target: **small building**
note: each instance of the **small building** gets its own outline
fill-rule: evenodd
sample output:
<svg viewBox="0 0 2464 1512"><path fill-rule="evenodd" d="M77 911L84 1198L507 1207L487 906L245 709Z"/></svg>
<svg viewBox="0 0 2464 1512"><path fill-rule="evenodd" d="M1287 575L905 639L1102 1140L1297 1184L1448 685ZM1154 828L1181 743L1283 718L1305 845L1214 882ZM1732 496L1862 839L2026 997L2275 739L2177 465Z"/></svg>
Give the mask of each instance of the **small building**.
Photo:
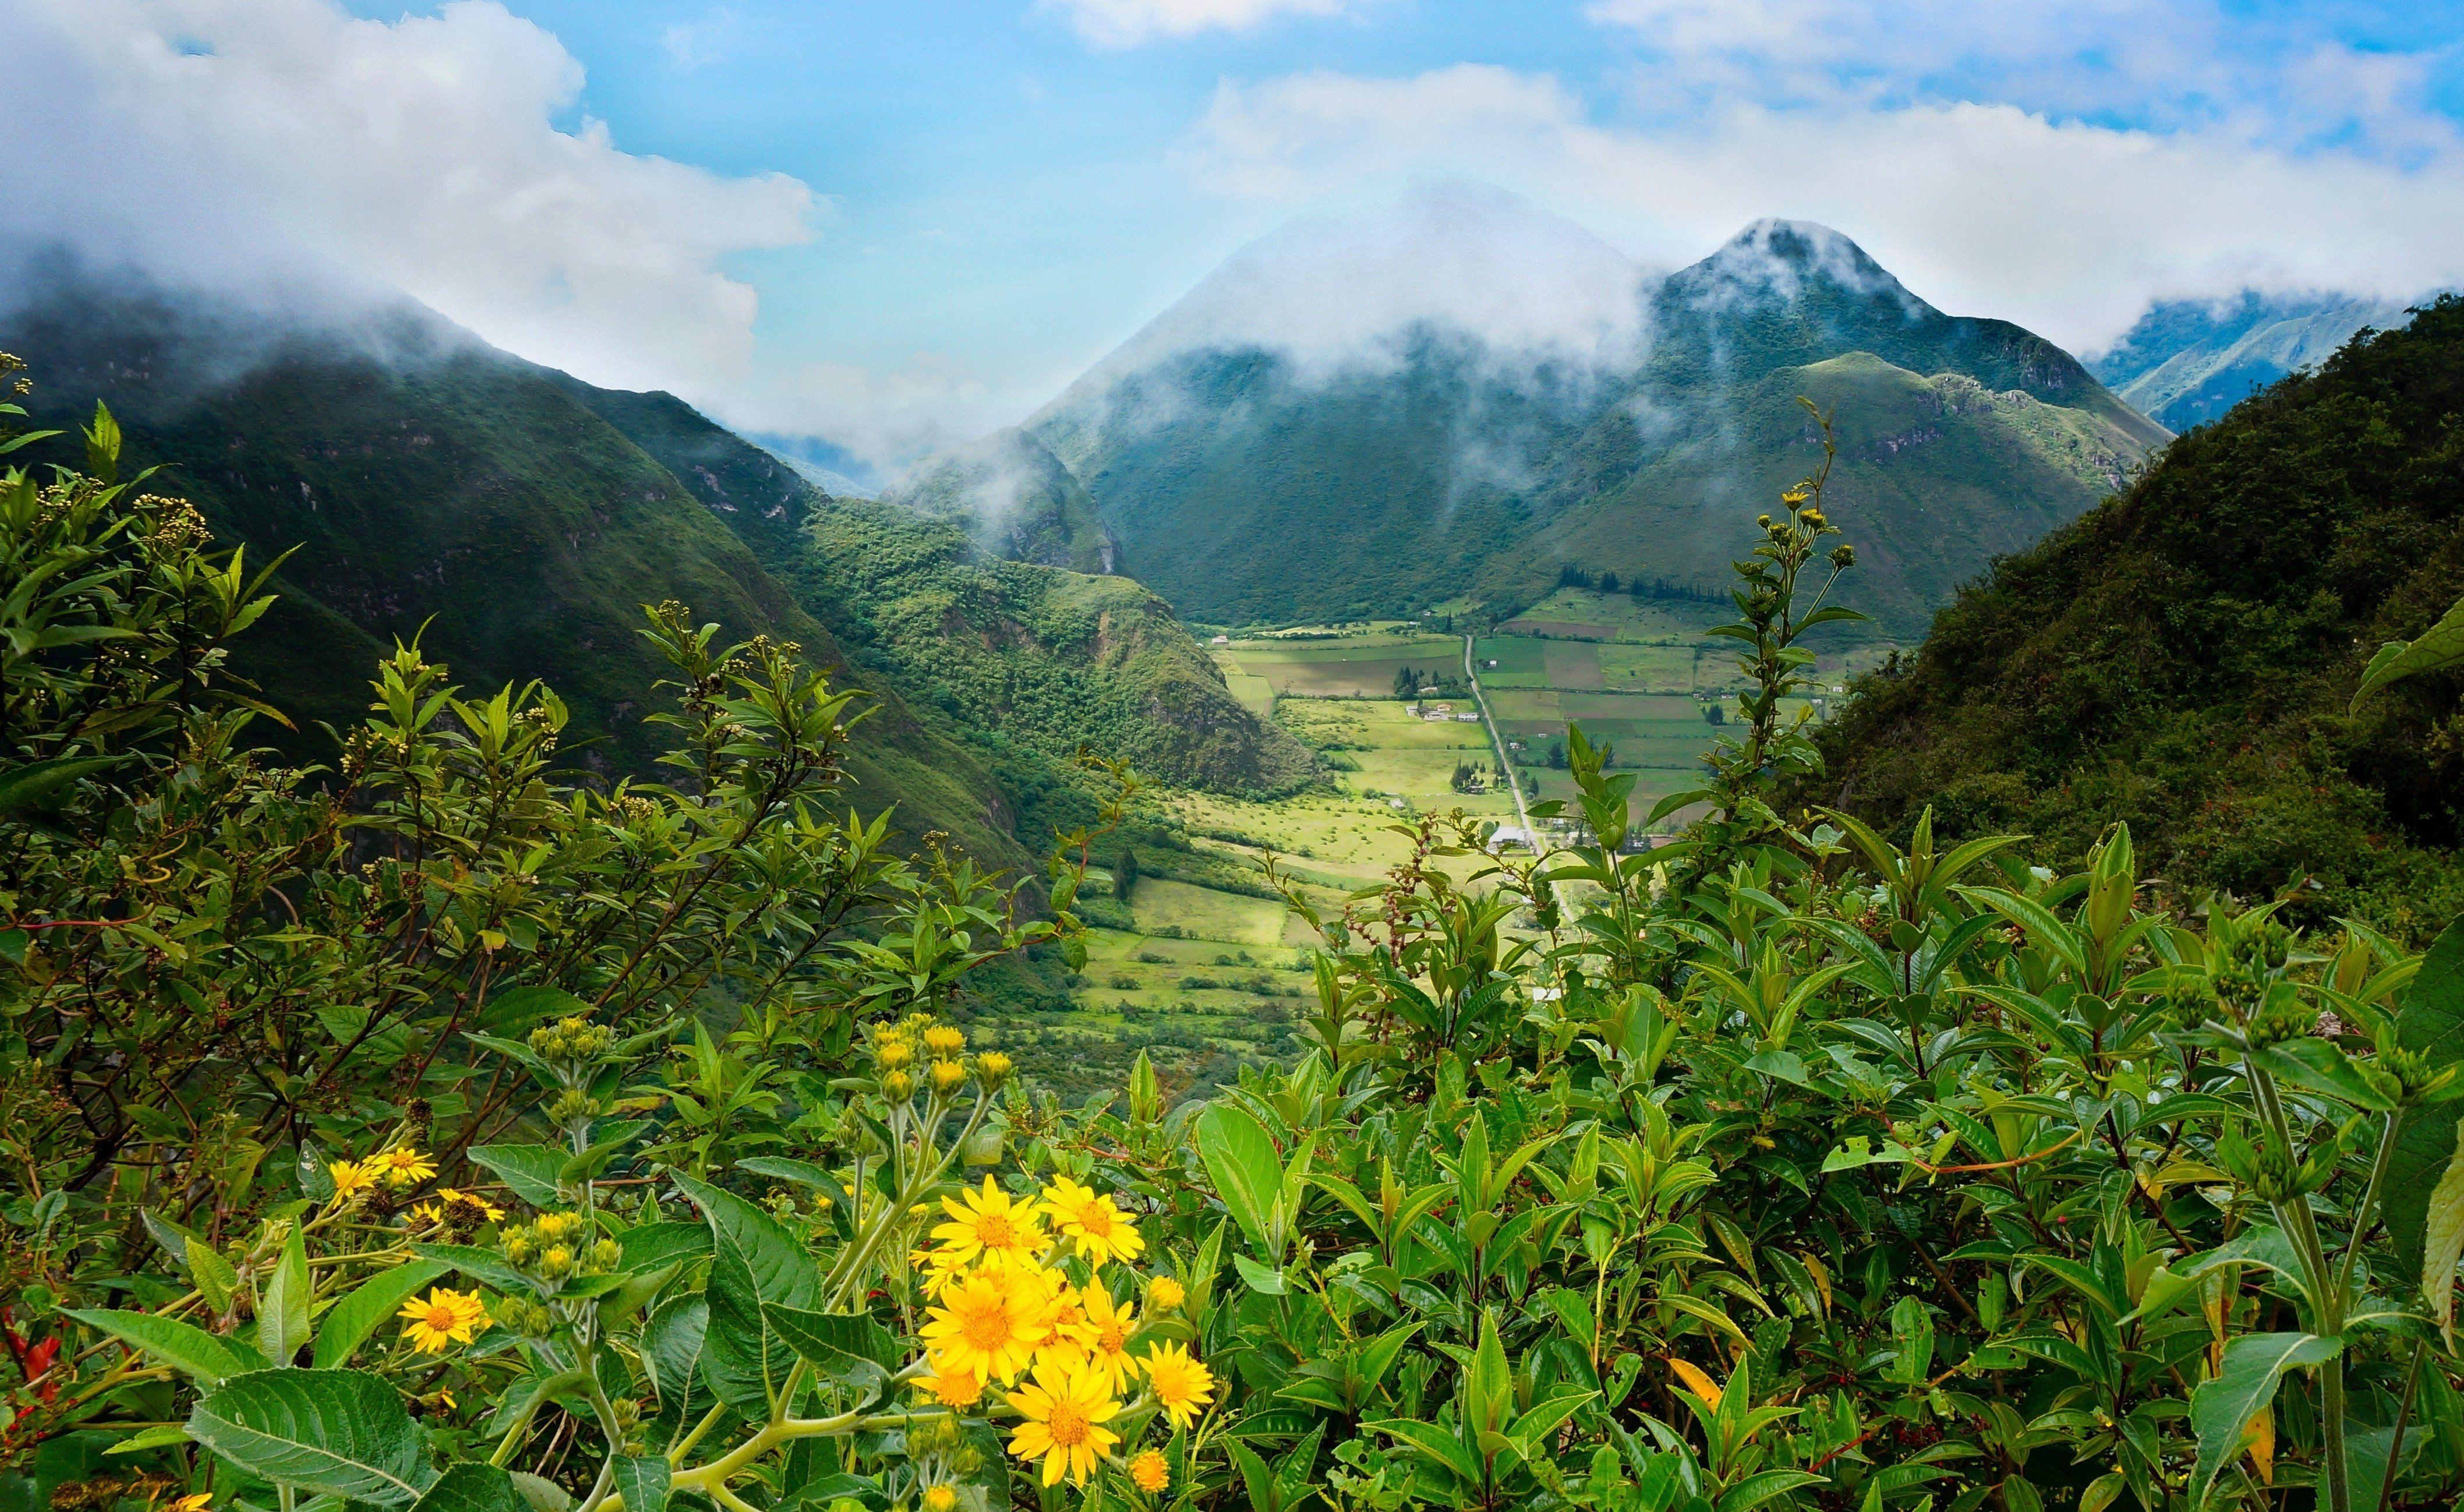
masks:
<svg viewBox="0 0 2464 1512"><path fill-rule="evenodd" d="M1223 634L1218 634L1212 638L1212 645L1224 646L1230 644L1230 636Z"/></svg>
<svg viewBox="0 0 2464 1512"><path fill-rule="evenodd" d="M1536 852L1540 847L1529 831L1519 826L1511 825L1500 825L1490 833L1486 843L1487 848L1492 852L1501 851L1506 845L1520 845Z"/></svg>
<svg viewBox="0 0 2464 1512"><path fill-rule="evenodd" d="M1455 715L1457 722L1476 723L1480 722L1480 715L1476 712L1465 712Z"/></svg>

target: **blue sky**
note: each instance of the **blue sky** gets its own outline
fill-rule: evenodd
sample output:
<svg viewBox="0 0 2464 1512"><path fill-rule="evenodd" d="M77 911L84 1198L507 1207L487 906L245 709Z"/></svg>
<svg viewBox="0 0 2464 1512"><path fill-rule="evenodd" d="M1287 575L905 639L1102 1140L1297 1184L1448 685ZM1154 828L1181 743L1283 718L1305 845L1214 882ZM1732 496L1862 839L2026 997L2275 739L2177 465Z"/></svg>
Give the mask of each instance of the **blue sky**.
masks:
<svg viewBox="0 0 2464 1512"><path fill-rule="evenodd" d="M841 438L885 463L1022 415L1251 238L1304 209L1361 202L1422 175L1466 176L1505 186L1654 266L1690 261L1757 215L1794 215L1833 224L1945 308L2013 318L2079 349L2109 340L2152 298L2259 286L2408 294L2464 275L2464 4L2223 4L2213 0L931 0L927 3L589 0L0 0L0 25L45 39L14 86L63 95L82 141L108 134L115 177L145 164L221 230L123 229L158 263L233 258L232 239L264 238L412 292L496 341L605 383L671 386L738 425Z"/></svg>

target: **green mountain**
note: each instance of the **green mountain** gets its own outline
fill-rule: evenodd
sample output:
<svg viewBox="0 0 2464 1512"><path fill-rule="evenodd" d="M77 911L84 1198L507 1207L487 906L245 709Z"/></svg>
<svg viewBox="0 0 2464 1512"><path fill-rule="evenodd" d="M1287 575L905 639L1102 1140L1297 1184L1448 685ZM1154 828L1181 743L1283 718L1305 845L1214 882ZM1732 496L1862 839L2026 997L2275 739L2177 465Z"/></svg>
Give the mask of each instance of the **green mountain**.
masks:
<svg viewBox="0 0 2464 1512"><path fill-rule="evenodd" d="M612 395L488 347L421 310L397 306L344 330L314 335L271 331L260 317L198 301L116 294L70 280L54 296L0 318L0 346L30 360L38 385L30 406L44 424L77 424L104 400L126 429L130 465L168 468L158 489L190 497L220 537L263 561L294 547L277 582L281 600L261 629L241 642L242 668L301 726L300 749L327 756L313 724L356 721L381 648L413 636L469 690L537 678L554 687L572 712L565 755L601 773L647 772L666 732L646 722L664 668L639 633L642 604L675 599L737 637L764 631L800 641L825 666L845 659L834 640L759 560L745 538L781 528L780 491L744 492L743 518L703 501L599 409L631 420L646 437L715 429L668 396ZM943 829L993 863L1017 866L1031 859L1009 831L1008 805L983 760L913 713L886 680L857 676L878 707L863 727L849 769L875 802L899 804L903 830ZM697 436L705 450L672 460L700 486L712 438Z"/></svg>
<svg viewBox="0 0 2464 1512"><path fill-rule="evenodd" d="M1073 473L1034 435L1012 427L967 447L935 456L881 495L885 501L959 523L973 541L998 558L1091 574L1111 572L1114 550L1100 522L1093 500Z"/></svg>
<svg viewBox="0 0 2464 1512"><path fill-rule="evenodd" d="M1740 524L1816 459L1799 393L1834 408L1843 443L1833 511L1859 541L1864 601L1888 627L1912 633L1957 584L2116 489L2167 434L2113 397L2066 352L2009 322L1950 317L1919 300L1843 236L1804 223L1758 222L1706 260L1658 281L1519 201L1491 193L1401 210L1432 220L1420 233L1343 244L1330 278L1289 232L1241 255L1027 423L1090 493L1120 561L1195 619L1233 623L1401 612L1466 591L1507 603L1537 597L1568 563L1700 592L1721 589ZM1368 315L1350 313L1321 286L1415 285L1430 249L1507 247L1515 255L1448 267L1436 295L1417 305L1362 296ZM1336 321L1340 342L1259 316L1260 309Z"/></svg>
<svg viewBox="0 0 2464 1512"><path fill-rule="evenodd" d="M2346 712L2363 666L2381 643L2416 636L2464 592L2464 301L2448 296L2401 329L2357 339L2311 373L2290 377L2173 443L2129 491L1996 566L1940 613L1919 652L1858 685L1845 713L1822 732L1828 773L1802 800L1837 803L1903 832L1927 803L1947 834L2029 831L2075 858L2114 820L2130 823L2145 863L2180 896L2215 887L2258 899L2296 887L2318 913L2360 910L2417 936L2464 906L2464 716L2456 712L2464 677L2450 674L2399 685Z"/></svg>
<svg viewBox="0 0 2464 1512"><path fill-rule="evenodd" d="M2322 362L2361 330L2405 324L2409 303L2343 295L2268 296L2246 290L2231 300L2168 300L2155 304L2111 347L2087 359L2091 370L2128 403L2177 432L2216 419L2243 398L2292 372Z"/></svg>

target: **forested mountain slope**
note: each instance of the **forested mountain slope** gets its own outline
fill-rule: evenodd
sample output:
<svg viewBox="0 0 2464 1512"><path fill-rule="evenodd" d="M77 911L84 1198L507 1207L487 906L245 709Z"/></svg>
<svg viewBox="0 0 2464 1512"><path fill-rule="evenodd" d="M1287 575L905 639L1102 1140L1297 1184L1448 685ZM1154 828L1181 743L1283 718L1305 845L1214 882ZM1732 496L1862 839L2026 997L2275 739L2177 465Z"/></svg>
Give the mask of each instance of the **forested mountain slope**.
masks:
<svg viewBox="0 0 2464 1512"><path fill-rule="evenodd" d="M2417 635L2464 592L2464 302L2449 296L2401 329L2358 339L2312 374L2289 378L2173 444L2131 490L1995 568L1941 612L1918 653L1860 684L1843 717L1821 733L1829 771L1807 800L1840 802L1877 823L1904 829L1925 803L1951 833L2033 832L2075 858L2113 821L2128 821L2153 868L2179 893L2218 887L2255 898L2307 883L2318 910L2363 909L2415 932L2444 922L2464 901L2454 849L2464 839L2464 720L2454 673L2399 685L2346 713L2362 667L2383 642Z"/></svg>
<svg viewBox="0 0 2464 1512"><path fill-rule="evenodd" d="M2263 296L2248 289L2227 300L2172 300L2156 303L2109 348L2087 359L2087 365L2126 402L2177 432L2217 419L2241 400L2290 373L2324 361L2363 328L2389 328L2406 323L2409 301L2333 294Z"/></svg>

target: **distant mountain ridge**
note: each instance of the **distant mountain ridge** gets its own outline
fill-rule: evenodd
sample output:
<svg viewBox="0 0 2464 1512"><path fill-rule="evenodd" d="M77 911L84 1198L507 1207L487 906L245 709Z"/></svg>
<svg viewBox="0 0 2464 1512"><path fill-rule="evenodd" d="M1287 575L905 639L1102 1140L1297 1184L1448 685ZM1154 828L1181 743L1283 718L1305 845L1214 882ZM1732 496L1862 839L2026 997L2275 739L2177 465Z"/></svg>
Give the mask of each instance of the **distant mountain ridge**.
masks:
<svg viewBox="0 0 2464 1512"><path fill-rule="evenodd" d="M1465 591L1504 603L1543 593L1566 564L1702 591L1719 588L1756 512L1816 460L1798 393L1834 408L1842 444L1835 510L1860 548L1860 597L1892 629L1912 632L1957 584L2111 493L2167 437L2055 344L2005 321L1947 316L1914 296L1844 235L1805 222L1758 221L1700 263L1658 278L1573 227L1499 191L1448 186L1393 211L1391 226L1329 232L1326 267L1289 231L1243 251L1024 424L1085 489L1126 573L1139 577L1194 619L1241 624L1398 613ZM1426 290L1415 256L1426 248L1439 267ZM1356 311L1335 296L1356 286Z"/></svg>
<svg viewBox="0 0 2464 1512"><path fill-rule="evenodd" d="M2126 402L2177 433L2215 420L2249 395L2294 372L2321 362L2363 328L2390 329L2407 323L2409 307L2428 303L2434 296L2406 301L2341 294L2266 295L2246 289L2230 298L2172 300L2156 303L2113 345L2088 359L2090 369Z"/></svg>

